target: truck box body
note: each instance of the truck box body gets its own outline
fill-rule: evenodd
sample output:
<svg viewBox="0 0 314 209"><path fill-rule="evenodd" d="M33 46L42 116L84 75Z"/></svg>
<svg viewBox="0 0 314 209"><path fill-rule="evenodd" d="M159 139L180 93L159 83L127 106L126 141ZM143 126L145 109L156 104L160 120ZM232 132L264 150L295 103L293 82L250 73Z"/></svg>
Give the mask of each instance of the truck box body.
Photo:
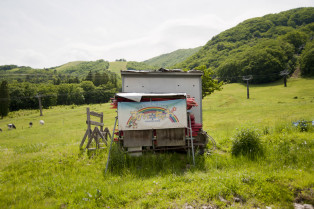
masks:
<svg viewBox="0 0 314 209"><path fill-rule="evenodd" d="M191 112L194 114L196 123L202 123L202 83L201 76L204 74L200 71L196 71L191 71L186 72L180 71L168 71L164 72L158 71L121 71L122 85L122 92L127 93L185 93L191 97L194 97L196 102L199 106L192 108Z"/></svg>
<svg viewBox="0 0 314 209"><path fill-rule="evenodd" d="M161 69L157 71L121 71L122 85L122 92L116 94L112 104L114 108L117 108L119 133L118 140L123 147L127 148L129 152L135 152L149 149L169 149L167 148L185 149L190 146L191 136L195 137L195 142L199 141L198 135L202 128L202 78L203 72L194 70L186 72L179 70L169 70Z"/></svg>

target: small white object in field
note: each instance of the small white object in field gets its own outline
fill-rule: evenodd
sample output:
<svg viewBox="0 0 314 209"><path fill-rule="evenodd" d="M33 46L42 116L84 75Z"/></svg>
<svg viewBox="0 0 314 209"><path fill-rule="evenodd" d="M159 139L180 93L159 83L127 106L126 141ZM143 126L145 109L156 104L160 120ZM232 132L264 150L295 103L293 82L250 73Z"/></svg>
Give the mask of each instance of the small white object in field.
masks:
<svg viewBox="0 0 314 209"><path fill-rule="evenodd" d="M41 120L38 122L42 125L44 125L45 122L42 120Z"/></svg>

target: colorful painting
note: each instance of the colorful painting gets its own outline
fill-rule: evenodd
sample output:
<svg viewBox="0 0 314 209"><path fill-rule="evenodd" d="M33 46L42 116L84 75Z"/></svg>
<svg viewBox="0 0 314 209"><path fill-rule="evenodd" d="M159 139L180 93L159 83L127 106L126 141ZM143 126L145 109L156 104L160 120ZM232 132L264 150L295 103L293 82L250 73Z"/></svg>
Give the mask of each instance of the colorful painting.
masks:
<svg viewBox="0 0 314 209"><path fill-rule="evenodd" d="M118 112L119 130L142 130L153 129L176 128L182 128L187 126L187 120L186 99L178 99L176 100L159 101L143 102L122 102L118 103Z"/></svg>

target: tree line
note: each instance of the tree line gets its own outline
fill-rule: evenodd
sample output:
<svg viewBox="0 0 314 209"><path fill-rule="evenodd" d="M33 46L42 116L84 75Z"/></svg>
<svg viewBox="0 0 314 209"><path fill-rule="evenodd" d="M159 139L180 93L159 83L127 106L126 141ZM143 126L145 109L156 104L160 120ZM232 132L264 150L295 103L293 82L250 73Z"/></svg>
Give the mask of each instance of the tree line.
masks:
<svg viewBox="0 0 314 209"><path fill-rule="evenodd" d="M22 109L38 109L38 97L40 97L43 108L48 108L57 105L70 105L75 104L75 105L99 103L107 103L121 87L121 82L117 74L113 73L103 72L104 73L98 72L94 73L90 71L85 78L81 80L79 79L72 83L60 82L36 83L26 82L20 82L17 80L12 81L9 83L5 80L1 82L0 91L0 113L2 117L7 115L9 111L14 111Z"/></svg>

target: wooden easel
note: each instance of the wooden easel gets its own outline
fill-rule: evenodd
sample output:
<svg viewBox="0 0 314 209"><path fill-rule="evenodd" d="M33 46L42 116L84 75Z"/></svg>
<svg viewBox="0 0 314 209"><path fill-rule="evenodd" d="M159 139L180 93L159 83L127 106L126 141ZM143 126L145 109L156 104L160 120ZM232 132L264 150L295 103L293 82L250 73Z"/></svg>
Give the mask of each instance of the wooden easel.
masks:
<svg viewBox="0 0 314 209"><path fill-rule="evenodd" d="M86 146L85 149L92 150L98 149L102 149L105 147L101 147L101 144L99 140L101 138L103 143L107 146L108 135L110 138L111 136L109 130L107 127L103 130L104 125L103 122L103 113L99 113L91 111L90 110L89 108L86 108L87 112L87 118L86 122L87 126L87 129L83 138L80 145L80 149L82 149L82 148L87 137L88 137L88 141ZM93 121L90 119L90 116L100 117L100 122ZM90 146L93 140L95 140L96 146L96 148L90 148ZM95 127L93 131L92 130L91 125L94 125Z"/></svg>

